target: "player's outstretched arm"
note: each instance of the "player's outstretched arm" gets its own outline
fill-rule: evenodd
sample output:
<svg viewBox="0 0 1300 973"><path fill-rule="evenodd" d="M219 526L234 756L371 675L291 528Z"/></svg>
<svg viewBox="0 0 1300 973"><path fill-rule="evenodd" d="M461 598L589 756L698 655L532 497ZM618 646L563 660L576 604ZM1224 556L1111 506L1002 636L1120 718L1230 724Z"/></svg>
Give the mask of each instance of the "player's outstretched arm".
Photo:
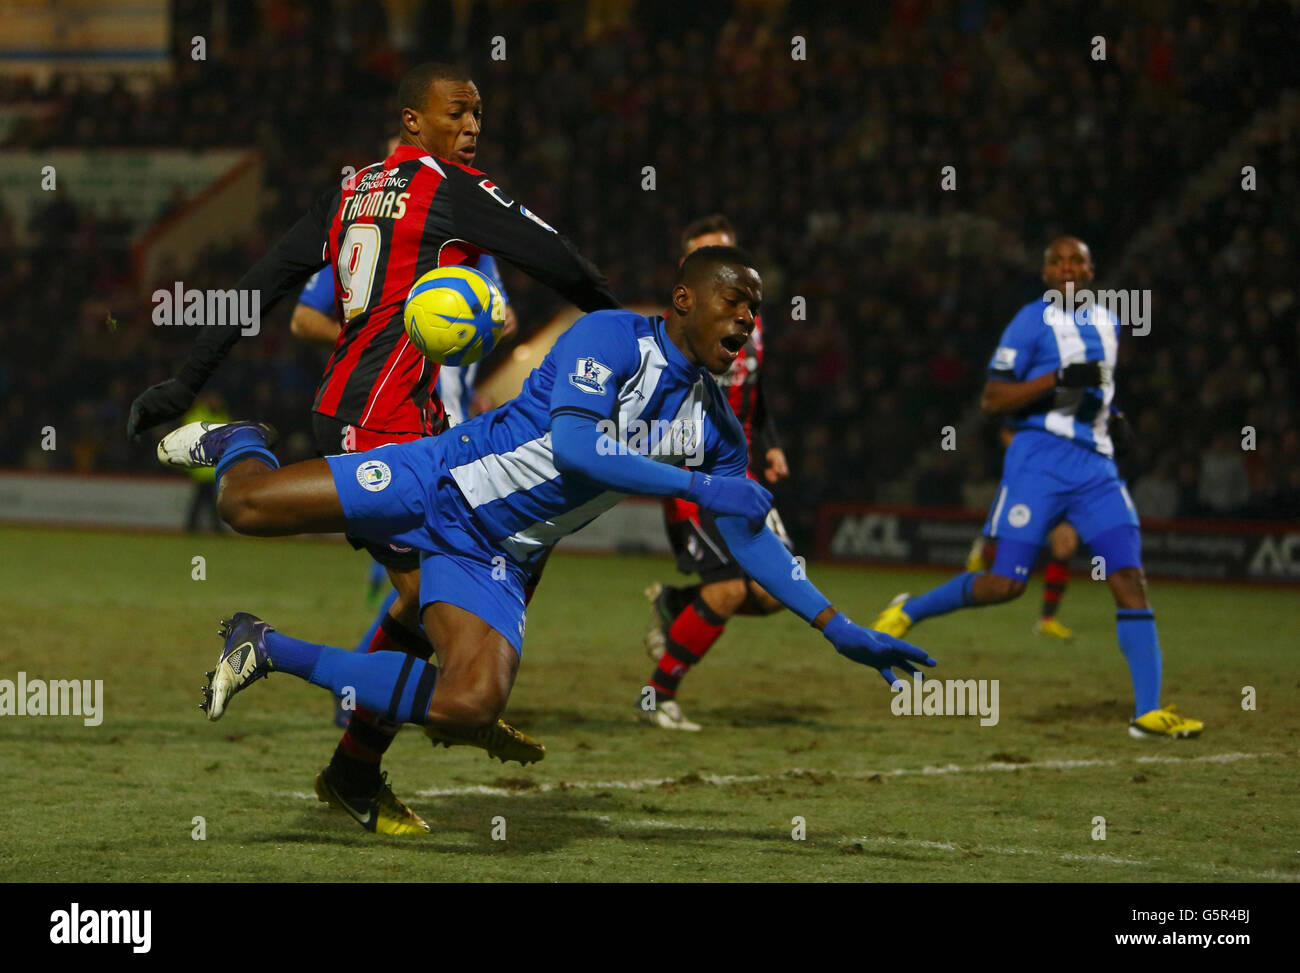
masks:
<svg viewBox="0 0 1300 973"><path fill-rule="evenodd" d="M469 242L508 262L553 289L584 311L618 308L619 304L606 279L593 263L580 254L570 241L483 175L453 165L447 165L446 186L451 203L455 232Z"/></svg>
<svg viewBox="0 0 1300 973"><path fill-rule="evenodd" d="M594 419L586 415L561 413L552 417L551 437L555 466L562 474L580 476L610 490L627 493L675 497L689 500L715 513L732 515L746 523L761 526L771 504L771 493L747 477L708 475L661 463L629 451L600 430Z"/></svg>
<svg viewBox="0 0 1300 973"><path fill-rule="evenodd" d="M732 554L747 574L792 611L820 630L838 652L853 661L877 669L891 687L900 678L892 671L895 666L910 674L917 672L916 664L932 666L937 663L923 650L900 639L853 624L842 612L837 611L825 596L807 579L801 562L790 553L770 529L763 527L756 531L740 517L718 516L716 523Z"/></svg>
<svg viewBox="0 0 1300 973"><path fill-rule="evenodd" d="M303 283L327 262L326 251L329 225L341 191L335 188L322 194L292 229L235 284L236 295L252 294L258 322L283 296ZM196 395L242 334L243 328L232 322L225 327L198 327L199 334L187 359L176 377L149 387L132 402L127 424L127 438L138 441L141 432L155 425L175 419L190 408Z"/></svg>

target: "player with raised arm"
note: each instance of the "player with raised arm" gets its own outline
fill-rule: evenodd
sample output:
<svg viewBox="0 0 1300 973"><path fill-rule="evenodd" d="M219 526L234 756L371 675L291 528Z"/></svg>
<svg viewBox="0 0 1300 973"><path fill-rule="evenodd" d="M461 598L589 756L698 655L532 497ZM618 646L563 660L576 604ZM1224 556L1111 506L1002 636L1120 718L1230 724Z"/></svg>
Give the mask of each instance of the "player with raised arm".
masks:
<svg viewBox="0 0 1300 973"><path fill-rule="evenodd" d="M405 299L413 283L434 267L476 262L483 253L493 253L549 286L585 311L618 306L601 273L546 222L512 199L484 173L471 168L480 132L481 98L469 76L446 65L424 64L410 70L400 83L400 142L390 155L321 194L306 215L236 285L242 292L254 292L262 314L323 266L332 265L336 279L338 316L344 321L315 396L313 428L321 453L352 453L436 434L445 427L444 408L433 391L439 368L412 347L401 321ZM374 830L394 833L428 827L391 793L379 765L396 729L370 711L358 709L328 766L316 780L317 794ZM419 556L409 545L353 536L351 540L385 564L398 594L369 648L375 651L396 649L428 659L432 648L419 623ZM178 376L145 390L131 406L129 436L181 414L239 337L238 328L203 328ZM452 727L434 742L480 746L495 756L527 762L541 759L545 749L502 722L467 737L454 737Z"/></svg>
<svg viewBox="0 0 1300 973"><path fill-rule="evenodd" d="M991 361L980 405L992 415L1012 415L1015 434L1005 454L1003 479L989 517L989 534L999 542L991 571L965 572L919 597L898 596L873 624L874 629L900 637L919 621L959 609L1006 602L1022 594L1048 530L1066 518L1102 563L1115 601L1117 639L1129 666L1136 704L1128 730L1134 738L1198 737L1204 725L1160 704L1162 664L1154 614L1147 600L1137 512L1114 462L1110 423L1120 325L1105 308L1095 304L1081 310L1066 310L1045 297L1025 305L1007 326ZM1041 277L1050 290L1063 293L1068 285L1085 288L1095 275L1089 249L1083 241L1069 236L1054 239L1045 250Z"/></svg>
<svg viewBox="0 0 1300 973"><path fill-rule="evenodd" d="M637 713L642 722L662 728L698 731L701 726L685 717L675 697L681 681L719 639L728 621L737 614L764 616L781 610L782 604L748 576L731 555L710 513L685 499L669 498L664 501L665 527L681 574L699 574L699 583L683 587L655 584L645 591L652 604L651 619L644 638L645 649L657 664L648 684L654 691L654 707L648 695L638 694ZM756 314L752 335L726 373L715 377L743 428L748 445L751 471L773 485L787 477L790 470L763 393L763 337L761 317ZM682 259L703 246L736 246L735 228L723 214L713 214L690 223L681 234ZM769 512L768 525L788 548L791 544L775 507Z"/></svg>
<svg viewBox="0 0 1300 973"><path fill-rule="evenodd" d="M438 656L437 666L398 652L356 653L291 638L250 614L238 612L223 624L225 643L202 703L210 720L222 717L233 695L270 672L285 672L340 693L353 689L359 702L394 720L468 731L493 725L504 709L519 666L525 627L524 583L530 568L558 542L631 494L685 497L716 514L718 529L749 576L816 628L847 658L879 670L888 684L934 661L917 647L851 623L805 577L800 564L764 524L772 496L747 475L748 451L743 431L712 375L725 373L751 336L762 284L750 258L734 248L714 247L695 251L679 268L668 318L645 318L624 310L586 314L561 337L515 399L458 427L456 433L278 468L263 425L243 421L214 428L195 423L169 434L157 447L161 461L177 466L216 465L221 516L237 531L261 536L337 530L407 544L421 551L420 610ZM628 433L647 426L666 432L654 438Z"/></svg>

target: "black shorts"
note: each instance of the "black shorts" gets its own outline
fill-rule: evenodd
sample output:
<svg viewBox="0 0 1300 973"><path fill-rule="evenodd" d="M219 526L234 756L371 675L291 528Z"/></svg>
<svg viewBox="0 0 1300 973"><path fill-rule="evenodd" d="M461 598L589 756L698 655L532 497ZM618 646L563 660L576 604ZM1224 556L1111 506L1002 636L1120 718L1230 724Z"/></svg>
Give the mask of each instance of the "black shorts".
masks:
<svg viewBox="0 0 1300 973"><path fill-rule="evenodd" d="M743 568L735 561L717 528L713 514L687 501L669 499L664 504L665 524L669 540L677 561L677 569L684 574L698 574L703 584L748 577ZM794 550L783 523L776 509L771 508L766 524L789 550Z"/></svg>
<svg viewBox="0 0 1300 973"><path fill-rule="evenodd" d="M385 433L357 428L338 419L313 412L312 428L316 446L321 456L360 452L389 443L407 442L422 438L419 433ZM366 551L381 565L399 571L418 570L420 563L419 552L409 547L381 543L345 534L349 543L356 549Z"/></svg>

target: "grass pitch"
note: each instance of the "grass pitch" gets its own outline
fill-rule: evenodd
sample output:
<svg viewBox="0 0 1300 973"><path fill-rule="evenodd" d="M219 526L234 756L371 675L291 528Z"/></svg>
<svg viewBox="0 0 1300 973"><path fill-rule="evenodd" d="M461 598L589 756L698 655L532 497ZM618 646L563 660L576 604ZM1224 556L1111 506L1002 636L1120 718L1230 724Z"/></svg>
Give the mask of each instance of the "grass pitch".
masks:
<svg viewBox="0 0 1300 973"><path fill-rule="evenodd" d="M0 769L9 789L0 811L0 880L71 881L693 881L1292 881L1300 879L1299 664L1295 591L1157 583L1152 590L1165 658L1165 698L1208 725L1200 740L1156 743L1128 739L1129 681L1114 639L1113 605L1103 585L1075 580L1061 614L1080 636L1068 646L1030 634L1042 587L1036 582L1019 603L932 619L910 636L939 659L936 677L1000 680L1000 721L982 728L976 718L892 716L888 689L875 673L841 659L821 637L795 618L738 619L683 685L682 707L706 729L694 735L637 726L633 708L652 668L640 645L647 583L677 577L667 559L555 556L529 615L528 645L507 717L548 744L548 759L527 771L467 749L433 751L418 731L403 731L385 762L396 791L435 827L431 836L378 839L315 800L311 781L338 741L327 693L287 676L276 676L240 695L223 721L209 725L197 708L200 684L219 651L216 621L234 610L250 610L297 637L351 647L371 618L363 603L364 558L342 545L318 541L110 534L4 528L0 530L0 679L103 679L106 715L96 728L75 717L0 717ZM928 589L943 575L813 565L811 578L858 621L868 622L896 591ZM192 580L194 556L206 558L206 580ZM1241 708L1246 685L1256 688L1257 709ZM1096 818L1105 818L1105 840L1094 840Z"/></svg>

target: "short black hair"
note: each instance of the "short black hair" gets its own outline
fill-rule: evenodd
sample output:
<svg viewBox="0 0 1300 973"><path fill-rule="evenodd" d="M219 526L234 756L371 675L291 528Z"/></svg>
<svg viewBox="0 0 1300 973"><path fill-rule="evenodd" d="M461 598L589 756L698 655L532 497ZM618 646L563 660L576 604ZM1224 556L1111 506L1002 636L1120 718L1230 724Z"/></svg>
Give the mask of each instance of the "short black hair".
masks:
<svg viewBox="0 0 1300 973"><path fill-rule="evenodd" d="M406 108L422 110L427 102L429 88L436 82L442 80L462 82L469 82L471 79L467 70L459 66L441 62L424 62L409 69L401 79L398 91L399 109Z"/></svg>
<svg viewBox="0 0 1300 973"><path fill-rule="evenodd" d="M703 276L721 265L739 266L754 269L757 273L757 265L748 253L735 246L707 246L696 249L680 263L674 285L685 284L690 287L696 286Z"/></svg>
<svg viewBox="0 0 1300 973"><path fill-rule="evenodd" d="M690 222L683 230L679 241L682 255L686 255L690 241L702 235L716 233L727 233L736 239L736 231L730 220L724 215L720 213L715 213Z"/></svg>

